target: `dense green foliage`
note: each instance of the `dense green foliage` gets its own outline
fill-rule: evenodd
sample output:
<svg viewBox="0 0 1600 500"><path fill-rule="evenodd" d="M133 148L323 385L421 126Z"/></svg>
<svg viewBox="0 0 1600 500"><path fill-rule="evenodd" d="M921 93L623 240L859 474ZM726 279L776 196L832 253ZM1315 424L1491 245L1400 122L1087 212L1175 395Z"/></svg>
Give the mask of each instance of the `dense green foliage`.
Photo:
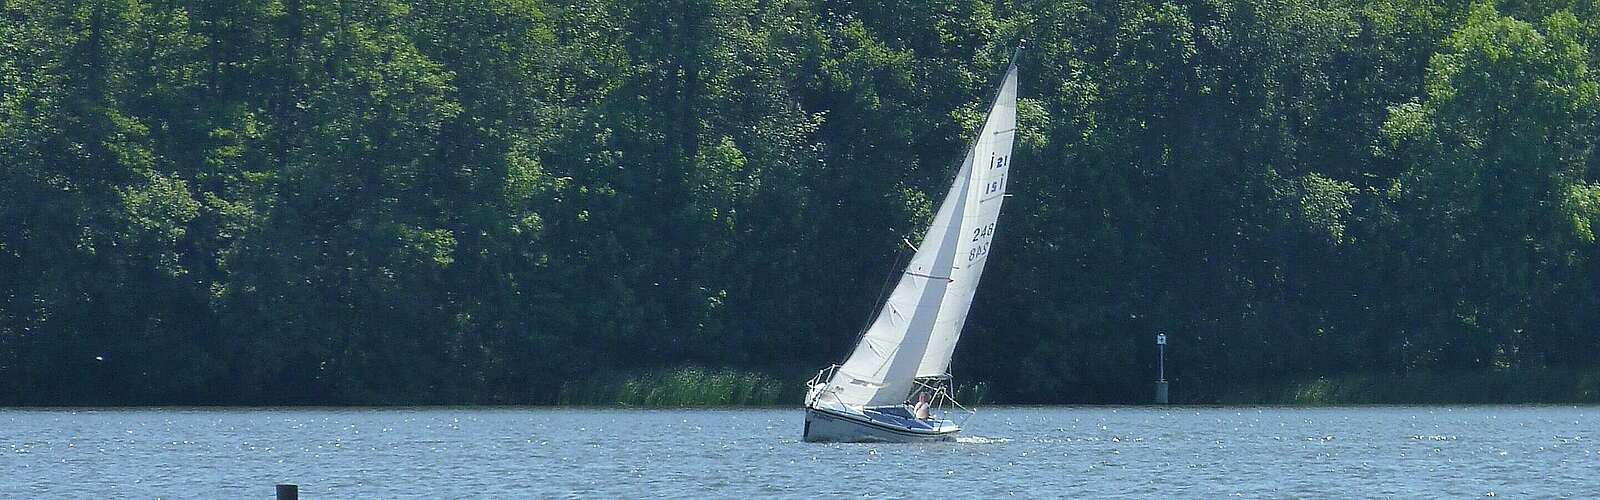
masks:
<svg viewBox="0 0 1600 500"><path fill-rule="evenodd" d="M966 382L987 382L987 399L1014 402L1139 402L1149 397L1155 332L1168 332L1174 393L1182 401L1405 400L1418 392L1372 392L1392 381L1464 381L1501 392L1459 394L1458 400L1492 400L1523 385L1553 388L1538 399L1596 399L1600 349L1600 0L1404 0L996 1L674 0L665 2L524 0L0 0L0 404L552 403L621 400L642 404L771 402L849 350L904 246L924 227L1015 44L1023 38L1021 126L1010 202L953 371Z"/></svg>

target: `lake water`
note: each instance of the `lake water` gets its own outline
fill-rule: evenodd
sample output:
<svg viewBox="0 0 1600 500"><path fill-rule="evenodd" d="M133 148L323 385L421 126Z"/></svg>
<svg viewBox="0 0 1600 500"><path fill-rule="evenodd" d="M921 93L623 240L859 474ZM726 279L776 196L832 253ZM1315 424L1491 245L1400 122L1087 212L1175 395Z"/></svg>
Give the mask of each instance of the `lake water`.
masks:
<svg viewBox="0 0 1600 500"><path fill-rule="evenodd" d="M1135 496L1354 497L1600 497L1600 407L1487 407L1205 408L1189 407L1017 407L980 409L960 442L925 445L799 443L803 415L799 409L707 410L640 410L515 408L0 410L0 498L106 497L123 498L272 498L276 483L296 483L305 498L476 497L797 497L878 496L927 498Z"/></svg>

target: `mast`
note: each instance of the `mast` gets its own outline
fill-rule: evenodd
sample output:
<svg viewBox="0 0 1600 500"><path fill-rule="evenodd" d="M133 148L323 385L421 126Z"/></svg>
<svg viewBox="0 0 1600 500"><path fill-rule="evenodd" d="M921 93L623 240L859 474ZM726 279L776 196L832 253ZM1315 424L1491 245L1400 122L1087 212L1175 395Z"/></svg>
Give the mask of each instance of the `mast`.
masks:
<svg viewBox="0 0 1600 500"><path fill-rule="evenodd" d="M883 406L903 403L917 376L944 375L969 308L990 247L1000 206L1003 202L1015 127L1016 59L1020 54L1020 46L1007 68L987 114L929 228L880 311L861 338L850 356L829 381L827 389L842 403L859 406Z"/></svg>
<svg viewBox="0 0 1600 500"><path fill-rule="evenodd" d="M958 261L951 271L951 291L946 296L918 369L916 377L939 377L947 375L949 366L991 249L1006 191L1015 133L1016 98L1018 73L1017 60L1023 49L1019 46L1016 50L993 100L984 124L972 142L967 161L974 163L969 184L976 202L969 205L962 229L963 237L958 244Z"/></svg>

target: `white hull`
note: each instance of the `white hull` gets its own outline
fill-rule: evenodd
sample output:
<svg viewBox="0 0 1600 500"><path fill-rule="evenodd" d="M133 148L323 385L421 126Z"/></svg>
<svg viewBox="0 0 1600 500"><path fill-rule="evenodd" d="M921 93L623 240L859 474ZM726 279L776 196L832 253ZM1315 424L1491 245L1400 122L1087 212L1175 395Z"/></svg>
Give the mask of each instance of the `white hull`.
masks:
<svg viewBox="0 0 1600 500"><path fill-rule="evenodd" d="M838 442L855 443L864 442L909 443L954 441L960 430L958 426L951 424L942 425L936 430L928 430L897 426L873 421L863 416L817 408L807 408L805 419L804 442Z"/></svg>

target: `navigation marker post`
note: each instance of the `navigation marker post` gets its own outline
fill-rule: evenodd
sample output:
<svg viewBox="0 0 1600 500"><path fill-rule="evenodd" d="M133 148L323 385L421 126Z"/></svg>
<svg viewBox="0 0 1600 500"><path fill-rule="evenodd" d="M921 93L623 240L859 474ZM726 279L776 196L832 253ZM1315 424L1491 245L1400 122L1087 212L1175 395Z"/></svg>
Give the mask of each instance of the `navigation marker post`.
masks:
<svg viewBox="0 0 1600 500"><path fill-rule="evenodd" d="M1158 377L1155 388L1155 404L1169 404L1169 385L1164 375L1164 352L1166 344L1166 335L1163 333L1159 333L1156 337L1156 343L1158 350Z"/></svg>

